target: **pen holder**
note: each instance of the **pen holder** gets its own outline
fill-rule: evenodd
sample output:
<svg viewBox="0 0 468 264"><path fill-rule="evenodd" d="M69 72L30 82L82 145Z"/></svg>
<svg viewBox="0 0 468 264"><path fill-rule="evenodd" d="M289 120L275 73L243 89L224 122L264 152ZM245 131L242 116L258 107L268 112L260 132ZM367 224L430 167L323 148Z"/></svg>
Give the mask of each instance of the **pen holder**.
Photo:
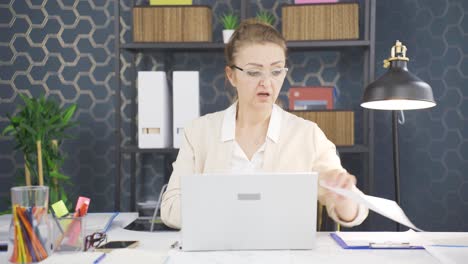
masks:
<svg viewBox="0 0 468 264"><path fill-rule="evenodd" d="M9 260L13 263L34 263L39 262L47 258L51 252L51 230L47 212L48 212L48 200L49 188L45 186L26 186L22 187L15 187L11 188L12 211L12 219L9 232Z"/></svg>
<svg viewBox="0 0 468 264"><path fill-rule="evenodd" d="M66 216L68 217L54 218L53 229L54 252L67 252L84 251L85 225L85 217Z"/></svg>

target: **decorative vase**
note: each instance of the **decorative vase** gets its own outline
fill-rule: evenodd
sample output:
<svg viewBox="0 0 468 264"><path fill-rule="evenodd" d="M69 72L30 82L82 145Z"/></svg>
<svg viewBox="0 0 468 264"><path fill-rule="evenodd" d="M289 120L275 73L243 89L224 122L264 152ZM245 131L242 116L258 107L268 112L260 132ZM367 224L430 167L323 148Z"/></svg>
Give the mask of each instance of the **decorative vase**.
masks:
<svg viewBox="0 0 468 264"><path fill-rule="evenodd" d="M10 255L10 262L15 263L34 263L39 262L47 258L51 253L51 230L48 218L49 186L25 186L23 187L15 187L11 188L12 211L12 218L9 235L9 244L8 248Z"/></svg>
<svg viewBox="0 0 468 264"><path fill-rule="evenodd" d="M235 30L231 29L224 29L223 32L223 39L224 43L228 43L231 37Z"/></svg>

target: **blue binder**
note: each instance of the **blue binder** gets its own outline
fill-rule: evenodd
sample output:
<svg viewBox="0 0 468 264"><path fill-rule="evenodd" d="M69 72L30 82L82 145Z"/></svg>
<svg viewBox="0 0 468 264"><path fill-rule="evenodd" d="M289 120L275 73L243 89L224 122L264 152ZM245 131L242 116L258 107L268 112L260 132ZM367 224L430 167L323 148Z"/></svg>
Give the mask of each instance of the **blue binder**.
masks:
<svg viewBox="0 0 468 264"><path fill-rule="evenodd" d="M354 249L358 250L367 249L395 249L399 250L406 249L417 250L424 249L424 247L419 245L412 245L409 243L394 243L390 242L384 243L374 243L370 241L366 244L355 246L351 246L347 245L345 241L336 233L331 233L330 236L336 241L338 245L344 249Z"/></svg>

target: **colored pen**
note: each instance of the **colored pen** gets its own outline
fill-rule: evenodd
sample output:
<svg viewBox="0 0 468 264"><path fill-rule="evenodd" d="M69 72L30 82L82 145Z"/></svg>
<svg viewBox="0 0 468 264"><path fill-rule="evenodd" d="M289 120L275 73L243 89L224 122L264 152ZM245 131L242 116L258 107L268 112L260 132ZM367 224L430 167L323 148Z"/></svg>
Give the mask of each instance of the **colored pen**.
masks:
<svg viewBox="0 0 468 264"><path fill-rule="evenodd" d="M93 264L97 264L103 260L106 255L106 253L104 253L96 259L93 263Z"/></svg>
<svg viewBox="0 0 468 264"><path fill-rule="evenodd" d="M108 231L112 224L114 220L119 214L119 212L115 212L108 221L103 231L105 234Z"/></svg>

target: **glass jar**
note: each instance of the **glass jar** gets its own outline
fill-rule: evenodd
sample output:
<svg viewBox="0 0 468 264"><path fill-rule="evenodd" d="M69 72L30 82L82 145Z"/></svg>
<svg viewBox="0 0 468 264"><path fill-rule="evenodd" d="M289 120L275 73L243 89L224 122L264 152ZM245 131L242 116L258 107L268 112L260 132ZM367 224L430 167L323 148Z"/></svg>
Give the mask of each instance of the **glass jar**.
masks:
<svg viewBox="0 0 468 264"><path fill-rule="evenodd" d="M15 187L11 188L12 211L12 218L9 235L9 260L13 263L34 263L39 262L47 258L51 253L51 228L48 217L49 186L24 186L22 187Z"/></svg>

